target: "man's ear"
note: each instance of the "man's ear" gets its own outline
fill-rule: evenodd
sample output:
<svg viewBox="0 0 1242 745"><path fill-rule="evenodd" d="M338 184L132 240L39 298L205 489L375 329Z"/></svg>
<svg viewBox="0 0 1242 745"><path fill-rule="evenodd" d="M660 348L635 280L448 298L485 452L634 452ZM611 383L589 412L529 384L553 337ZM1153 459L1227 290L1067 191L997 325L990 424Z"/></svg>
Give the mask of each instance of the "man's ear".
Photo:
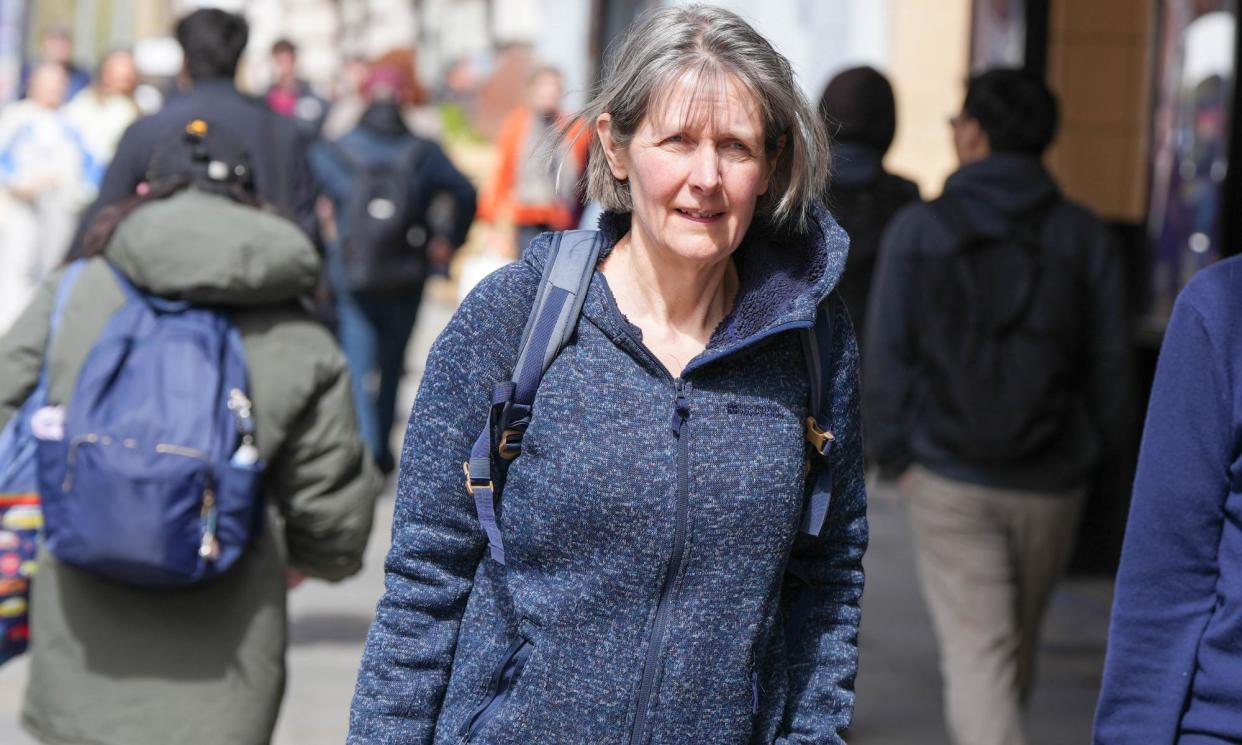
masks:
<svg viewBox="0 0 1242 745"><path fill-rule="evenodd" d="M600 142L610 170L615 178L620 181L625 181L628 177L628 169L624 153L612 137L611 122L611 114L603 113L597 119L595 123L596 133Z"/></svg>

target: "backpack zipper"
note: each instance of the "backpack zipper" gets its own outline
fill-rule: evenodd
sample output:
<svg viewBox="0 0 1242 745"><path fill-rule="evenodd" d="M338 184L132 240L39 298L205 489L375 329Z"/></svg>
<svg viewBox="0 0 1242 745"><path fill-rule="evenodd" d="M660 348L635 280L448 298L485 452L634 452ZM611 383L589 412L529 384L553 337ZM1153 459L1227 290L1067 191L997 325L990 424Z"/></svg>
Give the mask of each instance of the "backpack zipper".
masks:
<svg viewBox="0 0 1242 745"><path fill-rule="evenodd" d="M215 561L220 555L220 546L217 538L218 512L216 497L209 467L205 475L200 514L202 535L198 553L199 557L209 562ZM198 460L210 466L211 460L205 452L197 449L166 443L158 443L155 447L156 452Z"/></svg>
<svg viewBox="0 0 1242 745"><path fill-rule="evenodd" d="M664 644L668 631L675 585L684 560L688 528L689 474L688 453L690 405L689 400L689 385L679 377L675 382L676 396L674 400L672 431L677 441L677 491L673 545L657 606L654 624L650 636L638 695L636 717L629 745L644 745L649 736L648 721Z"/></svg>

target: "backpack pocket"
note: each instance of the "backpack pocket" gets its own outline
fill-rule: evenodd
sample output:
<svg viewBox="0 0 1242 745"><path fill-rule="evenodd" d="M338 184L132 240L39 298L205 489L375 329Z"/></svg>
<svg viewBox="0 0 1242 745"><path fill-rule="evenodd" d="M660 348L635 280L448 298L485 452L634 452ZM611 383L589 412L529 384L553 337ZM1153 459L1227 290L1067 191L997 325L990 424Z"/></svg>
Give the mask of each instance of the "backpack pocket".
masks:
<svg viewBox="0 0 1242 745"><path fill-rule="evenodd" d="M41 495L44 503L46 545L51 553L64 562L125 583L157 587L178 587L198 581L210 570L212 562L200 554L205 529L215 505L217 489L209 456L198 451L169 444L143 445L133 440L93 434L67 441L40 440L38 444Z"/></svg>
<svg viewBox="0 0 1242 745"><path fill-rule="evenodd" d="M467 718L461 733L462 744L468 742L487 726L502 710L511 697L531 655L535 648L528 634L521 631L505 651L495 668L490 683L487 697Z"/></svg>

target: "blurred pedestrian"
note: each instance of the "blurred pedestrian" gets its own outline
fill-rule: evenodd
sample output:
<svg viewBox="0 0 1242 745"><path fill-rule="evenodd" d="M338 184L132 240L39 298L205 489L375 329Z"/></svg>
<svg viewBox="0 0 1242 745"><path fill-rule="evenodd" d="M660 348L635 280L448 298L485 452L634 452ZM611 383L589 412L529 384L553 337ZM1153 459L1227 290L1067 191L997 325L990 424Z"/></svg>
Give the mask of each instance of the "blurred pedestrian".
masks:
<svg viewBox="0 0 1242 745"><path fill-rule="evenodd" d="M170 590L123 583L61 561L44 547L39 556L38 587L32 597L29 677L21 714L23 726L41 742L62 745L163 745L170 743L253 745L270 742L285 683L286 589L306 576L338 581L359 571L379 484L354 425L346 363L331 336L292 303L315 286L320 258L298 227L262 208L252 183L250 162L239 139L200 121L155 149L144 195L111 206L90 229L85 262L77 267L54 338L49 341L49 315L62 273L43 287L10 333L0 339L0 426L31 392L46 367L49 406L68 406L64 421L73 422L81 369L97 356L96 339L128 298L117 272L168 313L178 313L176 301L226 309L243 345L249 398L243 418L253 416L253 440L242 440L233 462L250 446L245 464L264 463L262 526L231 568L211 581ZM133 503L133 496L98 494L99 499L116 496L117 511ZM142 537L163 547L173 536ZM97 452L90 461L122 455ZM139 528L115 518L136 536Z"/></svg>
<svg viewBox="0 0 1242 745"><path fill-rule="evenodd" d="M503 121L497 140L497 164L490 183L480 202L480 218L493 223L494 229L500 231L513 230L512 234L504 233L505 252L513 256L522 253L534 237L545 231L568 229L576 225L579 178L586 165L588 137L566 137L557 157L549 159L545 150L558 140L558 134L571 124L561 111L562 79L559 71L552 67L541 67L532 73L528 82L528 104L513 110Z"/></svg>
<svg viewBox="0 0 1242 745"><path fill-rule="evenodd" d="M295 122L306 139L310 141L317 137L327 112L327 102L314 91L309 83L297 76L297 47L287 39L278 39L271 48L271 62L273 73L273 81L265 96L266 104L277 113L290 118Z"/></svg>
<svg viewBox="0 0 1242 745"><path fill-rule="evenodd" d="M660 8L638 20L608 63L598 94L581 116L592 127L589 193L609 210L598 233L543 235L513 264L488 277L470 294L433 348L406 435L384 595L369 635L351 713L349 743L497 743L838 744L851 718L866 525L855 345L844 305L831 291L844 265L847 237L817 204L827 172L827 136L783 57L745 21L723 9L695 6ZM806 498L808 469L836 484L830 499ZM807 405L816 389L832 414L832 436L818 428L826 410ZM527 355L517 352L529 318Z"/></svg>
<svg viewBox="0 0 1242 745"><path fill-rule="evenodd" d="M833 166L831 185L825 201L830 210L850 236L850 250L839 290L860 337L865 335L867 302L884 230L897 211L920 197L916 183L885 170L883 159L894 138L897 120L893 90L884 75L871 67L854 67L837 74L825 88L819 102L819 109L830 134L835 133L832 152Z"/></svg>
<svg viewBox="0 0 1242 745"><path fill-rule="evenodd" d="M1236 370L1242 358L1242 317L1236 303L1242 292L1242 258L1234 257L1204 269L1192 278L1177 300L1164 336L1150 399L1114 601L1107 655L1093 742L1099 745L1142 743L1216 744L1242 741L1242 678L1238 674L1242 653L1237 641L1242 630L1242 579L1236 573L1242 565L1242 491L1238 478L1242 390Z"/></svg>
<svg viewBox="0 0 1242 745"><path fill-rule="evenodd" d="M370 72L370 65L361 57L347 57L344 62L337 78L334 94L320 132L322 138L328 140L337 140L355 127L367 105L362 92Z"/></svg>
<svg viewBox="0 0 1242 745"><path fill-rule="evenodd" d="M61 25L53 25L46 29L41 38L38 56L22 65L19 91L19 97L28 97L30 80L38 67L45 64L52 64L60 66L67 76L65 99L71 98L91 83L90 73L75 63L73 57L73 40L69 29Z"/></svg>
<svg viewBox="0 0 1242 745"><path fill-rule="evenodd" d="M162 111L139 119L126 131L105 174L98 196L79 223L74 250L80 250L85 229L106 206L131 197L144 178L153 148L183 127L187 120L199 118L237 133L249 153L254 153L254 175L256 190L262 199L296 222L311 238L317 238L317 220L314 209L315 189L306 161L306 144L294 123L269 111L263 103L240 93L233 84L238 63L250 33L244 17L211 7L194 11L178 21L174 33L184 53L183 83L189 86L185 94L169 100Z"/></svg>
<svg viewBox="0 0 1242 745"><path fill-rule="evenodd" d="M1121 260L1103 225L1084 208L1064 199L1040 160L1057 129L1057 102L1041 80L1018 70L996 69L971 77L960 113L950 120L960 168L947 179L941 199L907 207L894 218L883 239L869 310L864 389L870 454L884 474L895 477L909 508L921 582L940 646L946 717L956 745L1022 745L1021 709L1032 687L1041 621L1052 589L1068 563L1088 485L1103 454L1124 451L1133 405Z"/></svg>
<svg viewBox="0 0 1242 745"><path fill-rule="evenodd" d="M0 112L0 226L0 331L4 331L28 301L31 293L51 269L62 261L71 239L77 213L92 195L92 181L98 177L94 162L82 138L61 109L69 81L62 65L49 63L35 68L30 77L27 98L9 105Z"/></svg>
<svg viewBox="0 0 1242 745"><path fill-rule="evenodd" d="M382 472L390 473L396 464L389 443L395 416L398 387L404 371L405 350L414 327L426 276L434 267L446 267L454 251L464 243L476 209L475 190L436 143L411 132L403 120L400 73L381 64L373 68L363 91L369 103L357 127L336 142L318 142L311 152L313 173L332 202L336 236L329 246L329 276L336 302L338 330L353 376L355 397L361 429ZM447 216L434 220L432 205L441 197L447 198Z"/></svg>
<svg viewBox="0 0 1242 745"><path fill-rule="evenodd" d="M138 118L140 112L134 98L138 76L132 53L123 49L110 52L101 60L95 83L81 91L66 104L65 114L81 135L99 168L104 170L112 159L124 131Z"/></svg>

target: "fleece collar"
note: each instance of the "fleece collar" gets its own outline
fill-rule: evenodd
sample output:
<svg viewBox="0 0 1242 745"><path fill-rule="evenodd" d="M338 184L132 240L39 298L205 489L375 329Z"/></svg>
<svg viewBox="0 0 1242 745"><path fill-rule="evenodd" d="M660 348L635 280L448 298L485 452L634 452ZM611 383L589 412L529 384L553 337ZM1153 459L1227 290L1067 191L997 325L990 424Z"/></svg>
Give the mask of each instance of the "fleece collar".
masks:
<svg viewBox="0 0 1242 745"><path fill-rule="evenodd" d="M734 307L715 331L707 349L712 351L739 346L790 324L812 324L819 305L835 287L844 268L848 249L848 236L827 211L816 207L805 231L778 230L762 220L755 222L734 255L740 283ZM608 333L627 334L625 321L618 314L603 277L597 271L585 303L584 314ZM630 228L630 214L606 213L600 219L599 228L605 243L601 250L601 263ZM537 272L541 272L547 256L550 237L546 234L531 244L524 258Z"/></svg>

